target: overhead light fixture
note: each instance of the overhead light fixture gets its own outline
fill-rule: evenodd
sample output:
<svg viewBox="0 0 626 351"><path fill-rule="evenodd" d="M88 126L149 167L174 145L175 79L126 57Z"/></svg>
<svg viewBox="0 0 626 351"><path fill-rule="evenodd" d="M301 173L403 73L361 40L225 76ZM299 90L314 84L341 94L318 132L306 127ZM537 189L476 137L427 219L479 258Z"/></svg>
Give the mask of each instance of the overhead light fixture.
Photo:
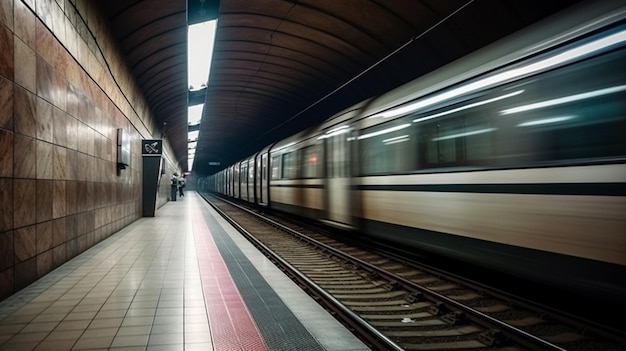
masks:
<svg viewBox="0 0 626 351"><path fill-rule="evenodd" d="M190 90L196 90L204 88L208 85L209 76L216 30L217 26L217 19L192 25L188 25L188 81Z"/></svg>
<svg viewBox="0 0 626 351"><path fill-rule="evenodd" d="M201 121L204 104L198 104L200 105L189 106L188 109L188 126L192 126L199 125Z"/></svg>
<svg viewBox="0 0 626 351"><path fill-rule="evenodd" d="M196 95L201 94L200 90L207 88L208 84L217 24L217 19L214 20L188 25L188 36L187 40L188 48L188 83L190 92L197 92ZM195 104L188 107L188 127L196 127L192 131L188 131L188 149L190 150L188 156L188 170L192 169L195 156L195 146L198 140L199 128L203 114L204 100L197 104L198 99L194 99Z"/></svg>

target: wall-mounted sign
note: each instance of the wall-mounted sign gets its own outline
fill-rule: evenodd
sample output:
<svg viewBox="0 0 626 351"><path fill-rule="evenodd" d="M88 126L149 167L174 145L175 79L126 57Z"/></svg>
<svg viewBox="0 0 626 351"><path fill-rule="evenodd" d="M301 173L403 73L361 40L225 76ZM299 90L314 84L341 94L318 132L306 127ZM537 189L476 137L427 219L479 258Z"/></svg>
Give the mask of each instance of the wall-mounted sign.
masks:
<svg viewBox="0 0 626 351"><path fill-rule="evenodd" d="M162 140L158 139L160 140L142 140L142 155L145 156L160 156L162 153Z"/></svg>

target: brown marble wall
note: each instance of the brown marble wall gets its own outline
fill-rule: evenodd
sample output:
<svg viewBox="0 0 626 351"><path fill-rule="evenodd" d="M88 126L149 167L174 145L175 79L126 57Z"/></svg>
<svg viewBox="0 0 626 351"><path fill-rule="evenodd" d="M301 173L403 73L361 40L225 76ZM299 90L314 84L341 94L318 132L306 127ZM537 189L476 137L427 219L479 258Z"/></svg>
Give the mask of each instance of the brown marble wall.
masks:
<svg viewBox="0 0 626 351"><path fill-rule="evenodd" d="M130 133L133 147L139 152L140 139L151 137L150 127L153 123L151 116L138 116L136 111L146 111L140 92L132 81L123 81L133 76L124 72L109 72L105 60L116 70L124 69L116 50L100 52L100 47L114 48L113 41L98 23L89 24L89 18L95 18L90 0L0 0L0 300L4 299L135 220L141 216L141 160L138 154L133 155L131 167L118 173L116 162L116 129L123 128ZM129 101L139 101L140 106L130 106ZM122 77L116 83L111 77Z"/></svg>

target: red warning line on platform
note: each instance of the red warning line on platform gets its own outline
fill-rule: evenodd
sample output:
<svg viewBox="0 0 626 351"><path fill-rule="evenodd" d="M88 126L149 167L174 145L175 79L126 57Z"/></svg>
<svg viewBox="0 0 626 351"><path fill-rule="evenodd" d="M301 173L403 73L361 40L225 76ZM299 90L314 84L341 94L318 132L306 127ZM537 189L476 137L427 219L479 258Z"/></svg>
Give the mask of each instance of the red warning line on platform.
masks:
<svg viewBox="0 0 626 351"><path fill-rule="evenodd" d="M225 263L214 241L210 231L199 209L194 209L191 218L200 272L214 350L219 351L233 350L258 351L267 350L265 343L235 284Z"/></svg>

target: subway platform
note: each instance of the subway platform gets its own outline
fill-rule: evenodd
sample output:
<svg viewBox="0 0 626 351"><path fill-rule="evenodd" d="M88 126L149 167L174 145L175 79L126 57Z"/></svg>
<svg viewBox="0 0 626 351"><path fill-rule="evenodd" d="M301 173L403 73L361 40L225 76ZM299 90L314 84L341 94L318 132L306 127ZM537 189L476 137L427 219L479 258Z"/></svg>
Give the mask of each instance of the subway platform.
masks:
<svg viewBox="0 0 626 351"><path fill-rule="evenodd" d="M116 233L0 303L0 350L173 350L243 350L247 351L266 350L326 350L359 351L369 349L299 288L224 220L196 193L188 192L185 197L162 206L153 218L142 218Z"/></svg>

